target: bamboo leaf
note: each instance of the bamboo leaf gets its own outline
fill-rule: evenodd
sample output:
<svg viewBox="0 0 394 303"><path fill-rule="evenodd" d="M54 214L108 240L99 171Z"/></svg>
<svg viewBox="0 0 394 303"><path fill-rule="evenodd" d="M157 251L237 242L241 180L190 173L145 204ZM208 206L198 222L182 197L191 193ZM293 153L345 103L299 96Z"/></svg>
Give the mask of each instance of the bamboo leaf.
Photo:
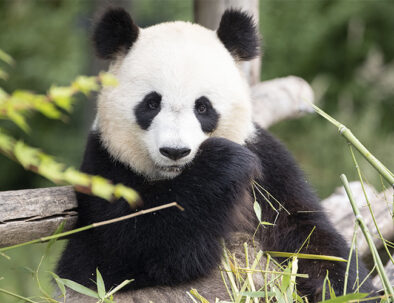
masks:
<svg viewBox="0 0 394 303"><path fill-rule="evenodd" d="M103 86L114 86L118 85L118 81L117 81L116 77L109 73L101 72L99 75L99 77Z"/></svg>
<svg viewBox="0 0 394 303"><path fill-rule="evenodd" d="M98 294L100 298L100 299L104 299L105 295L105 286L104 281L100 272L99 271L97 267L96 269L96 279Z"/></svg>
<svg viewBox="0 0 394 303"><path fill-rule="evenodd" d="M250 291L246 292L241 292L239 293L243 296L247 296L249 297L256 298L265 297L265 292L263 291ZM269 291L268 294L269 296L273 296L275 293L271 291Z"/></svg>
<svg viewBox="0 0 394 303"><path fill-rule="evenodd" d="M64 109L69 112L71 111L72 107L73 100L72 96L75 92L73 88L72 87L68 87L52 86L49 91L49 98L53 100L57 106Z"/></svg>
<svg viewBox="0 0 394 303"><path fill-rule="evenodd" d="M342 296L320 302L331 303L344 303L355 300L359 300L364 298L369 295L367 294L369 293L352 293L354 294L350 294Z"/></svg>
<svg viewBox="0 0 394 303"><path fill-rule="evenodd" d="M17 141L14 147L14 154L18 161L26 168L27 168L31 165L37 165L38 161L37 156L38 150L30 147L26 145L21 141Z"/></svg>
<svg viewBox="0 0 394 303"><path fill-rule="evenodd" d="M60 278L59 276L52 272L51 273L51 274L53 277L57 285L63 296L63 298L66 294L66 290L65 286L63 282Z"/></svg>
<svg viewBox="0 0 394 303"><path fill-rule="evenodd" d="M79 171L72 167L68 167L63 174L63 176L64 180L70 184L78 185L83 186L89 186L90 184L90 180L89 176Z"/></svg>
<svg viewBox="0 0 394 303"><path fill-rule="evenodd" d="M132 205L137 201L139 200L139 194L134 190L125 186L122 184L116 184L114 188L114 197L118 199L122 197L131 205Z"/></svg>
<svg viewBox="0 0 394 303"><path fill-rule="evenodd" d="M9 97L9 96L6 92L5 90L0 87L0 102L4 101L5 99Z"/></svg>
<svg viewBox="0 0 394 303"><path fill-rule="evenodd" d="M72 86L75 90L76 89L86 95L89 95L90 92L99 90L99 85L97 84L96 77L79 76L73 83Z"/></svg>
<svg viewBox="0 0 394 303"><path fill-rule="evenodd" d="M287 258L292 257L296 257L300 259L306 259L321 260L334 261L343 262L347 262L347 260L339 257L323 255L310 254L298 253L279 252L275 251L266 251L266 253L274 257L282 257Z"/></svg>
<svg viewBox="0 0 394 303"><path fill-rule="evenodd" d="M1 129L0 130L0 149L4 150L8 153L12 152L12 151L14 145L13 140L14 142L13 138L8 136L3 133Z"/></svg>
<svg viewBox="0 0 394 303"><path fill-rule="evenodd" d="M92 189L92 193L107 200L111 200L113 195L114 187L109 181L99 176L92 176L91 179Z"/></svg>
<svg viewBox="0 0 394 303"><path fill-rule="evenodd" d="M51 158L49 156L45 156L41 161L38 167L38 172L43 176L52 181L56 183L61 182L63 179L63 173L64 165L55 161ZM41 157L43 157L42 154Z"/></svg>
<svg viewBox="0 0 394 303"><path fill-rule="evenodd" d="M108 293L106 296L106 297L110 297L124 287L133 281L135 280L133 279L129 280L126 280L124 281L120 284L114 288L109 292Z"/></svg>
<svg viewBox="0 0 394 303"><path fill-rule="evenodd" d="M2 50L0 48L0 60L7 63L7 64L12 65L14 64L14 61L12 57L8 54Z"/></svg>
<svg viewBox="0 0 394 303"><path fill-rule="evenodd" d="M8 78L8 75L1 67L0 70L0 79L5 80L9 79Z"/></svg>
<svg viewBox="0 0 394 303"><path fill-rule="evenodd" d="M81 294L98 299L100 299L99 298L98 294L94 291L80 284L70 280L66 279L60 279L62 278L58 279L66 286L75 291Z"/></svg>
<svg viewBox="0 0 394 303"><path fill-rule="evenodd" d="M256 201L254 203L254 210L257 217L260 223L262 220L262 212L260 204Z"/></svg>
<svg viewBox="0 0 394 303"><path fill-rule="evenodd" d="M26 133L30 131L30 127L29 126L26 122L25 118L21 114L17 112L12 109L9 109L7 113L8 118L12 121Z"/></svg>

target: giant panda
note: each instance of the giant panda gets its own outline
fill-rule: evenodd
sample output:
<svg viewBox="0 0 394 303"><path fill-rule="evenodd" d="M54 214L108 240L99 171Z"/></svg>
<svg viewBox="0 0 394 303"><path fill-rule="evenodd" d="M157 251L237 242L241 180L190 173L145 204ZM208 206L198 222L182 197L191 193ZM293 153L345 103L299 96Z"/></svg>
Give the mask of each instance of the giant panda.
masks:
<svg viewBox="0 0 394 303"><path fill-rule="evenodd" d="M253 233L258 223L253 211L254 195L262 208L262 220L275 224L260 230L258 236L263 249L269 251L298 252L336 256L348 259L348 245L331 224L319 205L319 201L292 157L282 144L267 131L253 123L249 89L238 64L258 56L260 43L255 23L249 15L239 10L228 10L223 14L217 32L189 22L168 22L140 29L125 10L113 7L104 13L94 29L93 40L98 56L111 61L109 70L118 80L118 86L104 88L98 97L97 116L88 138L81 170L92 175L99 175L117 183L122 183L137 190L143 202L140 210L175 201L183 207L184 211L172 208L80 233L71 238L58 264L57 274L92 288L96 269L100 270L108 289L127 279L135 279L127 288L132 291L149 287L174 287L209 276L217 268L222 256L221 239L227 239L231 233L239 231ZM311 302L320 301L324 277L328 274L333 288L338 295L343 293L346 263L300 259L298 272L310 275L308 279L297 279L297 290ZM123 199L110 203L97 197L77 193L79 217L76 228L134 212ZM368 273L360 262L357 267L353 256L348 279L348 293L358 277L362 282ZM372 292L373 288L368 278L360 288L360 292ZM255 186L260 187L260 194L252 193ZM310 235L307 245L303 244Z"/></svg>

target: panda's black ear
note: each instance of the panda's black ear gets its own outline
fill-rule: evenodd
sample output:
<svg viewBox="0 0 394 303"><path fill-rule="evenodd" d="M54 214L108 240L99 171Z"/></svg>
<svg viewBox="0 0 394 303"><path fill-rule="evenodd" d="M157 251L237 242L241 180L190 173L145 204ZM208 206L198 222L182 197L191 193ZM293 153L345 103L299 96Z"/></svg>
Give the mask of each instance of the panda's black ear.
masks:
<svg viewBox="0 0 394 303"><path fill-rule="evenodd" d="M126 53L137 39L138 38L139 30L138 26L134 23L128 12L121 8L109 8L99 19L94 28L93 39L94 45L98 56L104 59L112 59L121 52Z"/></svg>
<svg viewBox="0 0 394 303"><path fill-rule="evenodd" d="M259 56L259 49L260 41L257 27L252 16L243 11L232 9L224 11L217 32L218 37L235 59L240 60L249 60Z"/></svg>

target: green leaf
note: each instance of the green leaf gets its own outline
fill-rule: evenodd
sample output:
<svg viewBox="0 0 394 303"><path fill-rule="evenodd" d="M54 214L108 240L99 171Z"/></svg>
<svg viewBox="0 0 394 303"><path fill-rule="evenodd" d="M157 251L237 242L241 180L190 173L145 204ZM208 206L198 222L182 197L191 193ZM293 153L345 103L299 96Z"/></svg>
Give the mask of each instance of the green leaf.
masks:
<svg viewBox="0 0 394 303"><path fill-rule="evenodd" d="M8 78L8 75L1 67L0 70L0 79L5 80L9 79Z"/></svg>
<svg viewBox="0 0 394 303"><path fill-rule="evenodd" d="M90 177L83 173L79 171L72 167L70 167L66 169L67 170L63 173L63 177L66 182L73 185L88 186L90 185Z"/></svg>
<svg viewBox="0 0 394 303"><path fill-rule="evenodd" d="M129 280L126 280L124 281L120 284L111 290L106 296L106 297L110 297L118 291L133 281L135 280L133 279Z"/></svg>
<svg viewBox="0 0 394 303"><path fill-rule="evenodd" d="M7 115L10 120L12 121L19 127L24 131L27 133L28 131L29 133L30 128L26 122L25 118L19 113L12 109L11 109L7 111Z"/></svg>
<svg viewBox="0 0 394 303"><path fill-rule="evenodd" d="M74 82L73 81L72 87L80 91L86 95L90 95L88 94L92 91L97 91L99 90L99 86L97 83L96 77L79 76Z"/></svg>
<svg viewBox="0 0 394 303"><path fill-rule="evenodd" d="M274 226L275 224L265 221L260 221L260 223L261 225Z"/></svg>
<svg viewBox="0 0 394 303"><path fill-rule="evenodd" d="M332 261L343 262L347 262L347 260L339 257L323 255L310 254L298 253L281 252L273 251L266 251L265 253L269 254L274 257L282 257L287 258L292 257L296 257L300 259L304 259L323 260Z"/></svg>
<svg viewBox="0 0 394 303"><path fill-rule="evenodd" d="M254 298L258 298L265 297L265 291L249 291L247 292L240 292L240 293L242 296L246 296ZM268 296L273 296L274 294L274 292L268 292Z"/></svg>
<svg viewBox="0 0 394 303"><path fill-rule="evenodd" d="M289 263L289 267L288 265L284 271L283 270L284 275L282 277L282 282L280 286L281 291L284 293L285 293L288 288L290 284L291 274L291 263Z"/></svg>
<svg viewBox="0 0 394 303"><path fill-rule="evenodd" d="M30 165L37 166L39 165L37 157L38 150L30 147L26 145L21 141L18 141L15 145L14 150L14 154L18 161L27 169Z"/></svg>
<svg viewBox="0 0 394 303"><path fill-rule="evenodd" d="M11 153L13 149L14 145L14 140L13 138L9 136L4 134L2 130L0 128L0 149L4 150L8 153Z"/></svg>
<svg viewBox="0 0 394 303"><path fill-rule="evenodd" d="M55 103L58 106L69 112L71 112L72 106L72 104L74 100L72 96L75 92L73 88L72 87L68 87L52 86L49 91L48 95Z"/></svg>
<svg viewBox="0 0 394 303"><path fill-rule="evenodd" d="M364 298L368 296L368 293L352 293L354 294L349 294L331 299L323 301L319 301L321 302L330 303L344 303L348 302L352 300L359 300Z"/></svg>
<svg viewBox="0 0 394 303"><path fill-rule="evenodd" d="M98 294L100 298L100 299L104 299L105 295L105 285L101 274L98 269L97 267L96 270L96 279Z"/></svg>
<svg viewBox="0 0 394 303"><path fill-rule="evenodd" d="M61 182L63 179L63 174L64 164L54 161L50 156L42 154L40 154L41 161L38 166L38 170L39 174L52 181L55 183Z"/></svg>
<svg viewBox="0 0 394 303"><path fill-rule="evenodd" d="M100 299L99 298L98 294L94 291L80 284L73 281L67 279L63 279L59 278L59 279L64 285L77 292L84 295L98 299Z"/></svg>
<svg viewBox="0 0 394 303"><path fill-rule="evenodd" d="M257 217L260 223L262 220L262 212L260 204L256 201L254 203L254 210Z"/></svg>
<svg viewBox="0 0 394 303"><path fill-rule="evenodd" d="M46 96L38 95L34 97L33 102L34 109L40 112L47 117L53 119L59 119L62 115L62 113L57 109L53 103L49 102Z"/></svg>
<svg viewBox="0 0 394 303"><path fill-rule="evenodd" d="M93 194L109 201L112 199L113 194L114 190L114 186L107 180L99 176L93 176L92 178L91 176L92 192Z"/></svg>
<svg viewBox="0 0 394 303"><path fill-rule="evenodd" d="M0 102L1 102L7 99L9 96L6 91L2 88L0 86Z"/></svg>
<svg viewBox="0 0 394 303"><path fill-rule="evenodd" d="M102 71L99 75L99 77L103 86L114 86L118 85L118 82L115 76L109 73L103 72Z"/></svg>
<svg viewBox="0 0 394 303"><path fill-rule="evenodd" d="M134 203L135 204L136 201L138 201L139 197L138 193L134 190L125 186L122 184L117 184L114 188L114 196L117 198L124 198L132 207Z"/></svg>
<svg viewBox="0 0 394 303"><path fill-rule="evenodd" d="M0 60L4 62L5 62L10 65L14 64L14 62L13 58L2 50L0 48Z"/></svg>
<svg viewBox="0 0 394 303"><path fill-rule="evenodd" d="M66 294L66 289L63 282L60 278L59 276L52 272L51 273L51 274L53 277L58 286L58 287L61 292L63 296L64 298Z"/></svg>

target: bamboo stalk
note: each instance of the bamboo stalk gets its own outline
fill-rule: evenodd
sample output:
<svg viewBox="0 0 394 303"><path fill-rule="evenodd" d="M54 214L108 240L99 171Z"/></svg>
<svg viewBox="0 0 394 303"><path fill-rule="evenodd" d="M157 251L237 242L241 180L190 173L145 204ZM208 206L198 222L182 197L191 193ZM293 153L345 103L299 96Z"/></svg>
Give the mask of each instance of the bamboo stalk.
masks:
<svg viewBox="0 0 394 303"><path fill-rule="evenodd" d="M372 254L379 276L381 280L386 293L389 294L394 299L394 291L386 274L384 270L384 267L381 260L379 256L371 235L361 214L354 200L353 194L351 190L346 176L343 173L340 177L351 204L352 208L357 220L366 240Z"/></svg>
<svg viewBox="0 0 394 303"><path fill-rule="evenodd" d="M346 295L347 289L348 279L350 267L353 252L353 248L355 247L356 242L357 228L358 224L356 220L356 222L354 228L351 245L350 248L349 255L346 268L344 283L344 288L343 295Z"/></svg>
<svg viewBox="0 0 394 303"><path fill-rule="evenodd" d="M351 144L355 147L368 162L387 180L392 187L394 187L394 174L377 159L353 134L347 127L336 120L314 104L311 104L316 112L338 128L339 133Z"/></svg>
<svg viewBox="0 0 394 303"><path fill-rule="evenodd" d="M98 227L118 222L142 215L161 210L166 208L173 207L177 207L182 211L184 210L180 205L175 202L170 203L144 210L139 211L128 215L116 218L95 223L65 232L56 234L50 236L42 237L41 238L26 242L3 248L0 248L0 252L2 252L27 245L39 243L48 241L52 239L56 239L60 238L80 232L84 231Z"/></svg>
<svg viewBox="0 0 394 303"><path fill-rule="evenodd" d="M358 164L357 160L353 151L352 146L349 146L353 161L355 163L357 172L358 174L363 193L366 200L369 211L374 224L377 231L384 247L391 261L394 265L394 260L385 241L377 223L372 207L365 189L363 180L360 168Z"/></svg>

